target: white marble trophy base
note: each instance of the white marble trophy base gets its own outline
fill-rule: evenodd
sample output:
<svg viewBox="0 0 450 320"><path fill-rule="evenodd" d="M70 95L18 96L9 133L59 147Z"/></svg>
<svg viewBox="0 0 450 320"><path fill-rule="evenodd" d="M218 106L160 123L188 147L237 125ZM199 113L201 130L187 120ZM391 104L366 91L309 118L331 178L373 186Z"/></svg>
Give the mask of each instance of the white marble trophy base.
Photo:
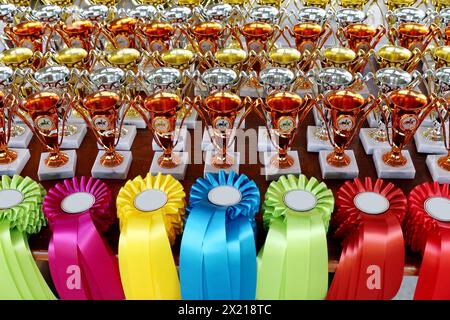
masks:
<svg viewBox="0 0 450 320"><path fill-rule="evenodd" d="M86 124L85 120L80 116L71 114L68 118L68 123L75 124Z"/></svg>
<svg viewBox="0 0 450 320"><path fill-rule="evenodd" d="M132 155L131 151L116 151L121 154L124 158L122 163L116 167L112 167L112 168L101 165L100 159L106 151L101 150L98 154L91 170L91 173L94 178L105 179L126 179L129 170L132 162Z"/></svg>
<svg viewBox="0 0 450 320"><path fill-rule="evenodd" d="M374 150L377 148L389 148L389 144L388 141L380 142L375 139L371 137L371 133L375 130L377 129L374 128L361 128L359 133L359 137L362 144L367 155L372 155Z"/></svg>
<svg viewBox="0 0 450 320"><path fill-rule="evenodd" d="M316 126L319 126L323 120L322 119L321 115L320 114L318 110L317 112L317 108L313 108L313 112L314 122Z"/></svg>
<svg viewBox="0 0 450 320"><path fill-rule="evenodd" d="M260 87L259 92L256 88L248 86L242 86L239 92L239 94L241 97L245 97L247 96L253 98L257 98L261 96L262 98L263 94L263 89L261 88Z"/></svg>
<svg viewBox="0 0 450 320"><path fill-rule="evenodd" d="M430 117L426 117L421 124L422 127L432 127L433 125L433 121Z"/></svg>
<svg viewBox="0 0 450 320"><path fill-rule="evenodd" d="M77 131L74 135L68 136L64 136L61 146L62 149L78 149L80 146L87 132L87 125L84 123L77 124L71 123L69 124L77 127Z"/></svg>
<svg viewBox="0 0 450 320"><path fill-rule="evenodd" d="M369 127L374 128L378 127L378 123L375 117L374 112L375 111L371 111L367 117L367 120Z"/></svg>
<svg viewBox="0 0 450 320"><path fill-rule="evenodd" d="M196 111L192 109L191 112L191 114L185 118L183 125L187 127L187 129L195 129L197 121L197 111ZM182 120L183 119L177 119L177 125L180 125Z"/></svg>
<svg viewBox="0 0 450 320"><path fill-rule="evenodd" d="M440 155L428 155L426 161L429 171L433 179L433 181L435 181L439 183L450 183L450 172L440 167L437 163L438 159L447 154L442 154Z"/></svg>
<svg viewBox="0 0 450 320"><path fill-rule="evenodd" d="M172 175L175 179L179 180L183 180L185 176L189 159L189 152L174 152L174 155L178 155L181 159L181 163L177 167L168 169L169 168L163 168L158 165L158 158L164 153L160 152L155 152L149 172L153 175L160 173L164 174L168 174Z"/></svg>
<svg viewBox="0 0 450 320"><path fill-rule="evenodd" d="M64 150L60 152L67 154L69 159L68 163L63 166L55 168L51 168L45 165L45 159L48 157L49 153L47 152L41 154L38 170L38 177L40 181L48 180L61 179L72 178L75 174L76 165L77 159L77 155L75 150Z"/></svg>
<svg viewBox="0 0 450 320"><path fill-rule="evenodd" d="M124 126L125 125L133 126L139 129L144 129L147 127L147 123L146 122L139 114L135 116L133 113L132 116L126 115L123 121ZM148 119L148 112L146 112L146 115Z"/></svg>
<svg viewBox="0 0 450 320"><path fill-rule="evenodd" d="M206 129L207 128L205 128L203 133L201 146L201 150L204 151L214 151L215 149L215 147L211 141L211 139ZM234 150L235 150L236 140L235 140L231 146L227 149Z"/></svg>
<svg viewBox="0 0 450 320"><path fill-rule="evenodd" d="M385 164L381 157L386 153L390 151L390 148L386 148L382 149L378 149L374 150L373 157L374 162L378 177L380 178L399 179L414 179L416 171L413 162L409 153L407 150L402 150L402 155L407 159L407 163L402 167L393 167Z"/></svg>
<svg viewBox="0 0 450 320"><path fill-rule="evenodd" d="M280 176L284 175L293 174L297 175L301 173L301 168L299 158L297 151L288 151L288 155L294 159L294 164L289 168L283 169L279 169L270 165L270 161L272 157L277 155L277 152L264 152L264 173L267 181L275 180L279 178Z"/></svg>
<svg viewBox="0 0 450 320"><path fill-rule="evenodd" d="M175 146L174 151L185 151L186 147L187 136L188 132L186 126L183 126L180 130L180 132L177 145ZM157 143L154 138L152 141L152 149L155 151L162 151L162 149ZM177 136L178 134L178 129L177 131Z"/></svg>
<svg viewBox="0 0 450 320"><path fill-rule="evenodd" d="M270 138L270 137L265 126L259 126L258 129L258 152L266 152L275 151L276 149Z"/></svg>
<svg viewBox="0 0 450 320"><path fill-rule="evenodd" d="M221 170L225 171L227 173L234 171L235 173L239 173L240 153L238 152L228 152L228 156L229 155L233 157L233 164L230 168L224 169L217 168L212 166L211 163L212 156L213 156L215 152L213 151L207 151L205 157L204 176L206 176L206 173L216 173L220 171Z"/></svg>
<svg viewBox="0 0 450 320"><path fill-rule="evenodd" d="M417 152L421 153L438 154L445 153L446 151L445 145L443 140L439 141L435 141L427 139L424 135L423 132L430 128L423 127L419 127L417 131L414 136L415 144L416 144Z"/></svg>
<svg viewBox="0 0 450 320"><path fill-rule="evenodd" d="M23 169L30 158L30 153L28 149L11 149L13 148L9 149L17 153L17 157L16 160L11 163L7 164L4 165L0 164L0 175L5 175L12 176L15 174L20 174Z"/></svg>
<svg viewBox="0 0 450 320"><path fill-rule="evenodd" d="M20 126L25 130L23 134L19 136L11 137L8 144L8 147L15 148L20 148L24 149L27 148L33 136L33 134L31 130L25 125L21 124Z"/></svg>
<svg viewBox="0 0 450 320"><path fill-rule="evenodd" d="M117 150L123 151L127 151L131 150L133 143L137 133L137 130L135 126L129 125L123 125L123 128L127 130L127 134L125 136L123 135L121 136L119 141L116 147L114 148ZM97 148L100 150L104 148L101 145L97 143Z"/></svg>
<svg viewBox="0 0 450 320"><path fill-rule="evenodd" d="M332 150L333 148L329 141L330 140L322 140L317 138L315 134L317 126L308 126L307 129L307 151L310 152L318 152L322 150Z"/></svg>
<svg viewBox="0 0 450 320"><path fill-rule="evenodd" d="M355 156L353 150L345 150L345 154L349 156L351 161L349 165L345 167L335 167L328 164L327 159L328 154L333 151L325 150L321 150L319 153L319 162L321 169L323 179L351 179L356 178L359 174L359 170Z"/></svg>

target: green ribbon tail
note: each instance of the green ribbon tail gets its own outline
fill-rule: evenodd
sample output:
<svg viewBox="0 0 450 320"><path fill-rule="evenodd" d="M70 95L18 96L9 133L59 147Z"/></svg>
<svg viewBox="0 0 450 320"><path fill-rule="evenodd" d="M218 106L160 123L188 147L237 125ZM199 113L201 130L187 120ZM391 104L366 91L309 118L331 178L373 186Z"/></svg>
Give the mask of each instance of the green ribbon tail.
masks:
<svg viewBox="0 0 450 320"><path fill-rule="evenodd" d="M308 287L309 291L307 299L325 299L328 289L328 251L325 226L324 227L323 218L319 215L315 215L311 217L310 231L310 249L309 253L310 267L310 271Z"/></svg>
<svg viewBox="0 0 450 320"><path fill-rule="evenodd" d="M21 268L22 274L34 299L39 300L54 300L56 299L42 275L31 253L28 242L28 238L24 233L15 229L10 231L12 243L19 264Z"/></svg>
<svg viewBox="0 0 450 320"><path fill-rule="evenodd" d="M259 263L258 264L258 276L257 283L256 298L262 300L269 300L280 299L282 294L284 291L283 285L284 279L284 265L286 254L286 229L283 222L277 219L273 219L270 229L269 229L263 251L258 254Z"/></svg>

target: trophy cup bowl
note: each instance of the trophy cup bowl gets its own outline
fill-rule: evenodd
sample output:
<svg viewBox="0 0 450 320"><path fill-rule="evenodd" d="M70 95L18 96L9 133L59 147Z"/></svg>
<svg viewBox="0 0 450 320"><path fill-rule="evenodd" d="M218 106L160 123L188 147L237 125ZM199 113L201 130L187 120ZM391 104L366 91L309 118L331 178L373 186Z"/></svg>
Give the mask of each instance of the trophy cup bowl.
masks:
<svg viewBox="0 0 450 320"><path fill-rule="evenodd" d="M288 48L282 47L280 48L276 48L272 50L268 53L270 61L271 61L274 66L283 66L295 68L303 56L301 52L294 48Z"/></svg>
<svg viewBox="0 0 450 320"><path fill-rule="evenodd" d="M444 45L446 46L440 46L435 48L431 50L431 54L435 63L434 69L439 69L443 67L449 67L450 65L450 46Z"/></svg>
<svg viewBox="0 0 450 320"><path fill-rule="evenodd" d="M135 18L131 17L121 17L113 20L106 25L106 28L103 28L104 34L113 45L115 49L124 48L136 48L136 27L138 22Z"/></svg>
<svg viewBox="0 0 450 320"><path fill-rule="evenodd" d="M102 90L91 94L85 97L82 101L82 106L87 112L78 111L82 115L89 127L91 128L99 143L104 148L105 152L99 159L100 164L105 167L110 168L118 167L124 160L124 156L116 151L115 147L120 139L124 116L120 120L122 103L126 102L115 92L106 90ZM131 105L130 103L128 107L123 113L124 115ZM119 122L119 128L117 126Z"/></svg>
<svg viewBox="0 0 450 320"><path fill-rule="evenodd" d="M324 59L324 65L327 67L336 67L345 69L354 74L358 71L364 68L370 58L371 52L365 53L364 55L363 51L358 51L358 54L352 50L348 48L340 47L329 47L323 51L322 56Z"/></svg>
<svg viewBox="0 0 450 320"><path fill-rule="evenodd" d="M276 148L278 152L272 156L269 162L269 166L279 169L284 169L291 168L294 164L294 158L288 154L288 150L292 144L295 137L298 131L299 127L314 104L310 96L306 95L304 99L295 93L286 91L282 92L278 91L272 93L267 96L263 105L266 117L260 114L260 117L263 119L272 142Z"/></svg>
<svg viewBox="0 0 450 320"><path fill-rule="evenodd" d="M358 24L362 23L367 19L367 15L364 11L352 8L341 8L343 9L338 9L335 14L335 18L339 27L345 28L349 25L354 24Z"/></svg>
<svg viewBox="0 0 450 320"><path fill-rule="evenodd" d="M113 67L102 67L97 69L96 69L91 73L88 76L91 85L90 86L94 85L95 89L100 90L114 90L119 91L123 90L123 86L125 86L125 71L119 68Z"/></svg>
<svg viewBox="0 0 450 320"><path fill-rule="evenodd" d="M228 68L217 67L213 67L215 68L208 69L203 72L197 83L199 88L206 88L205 93L207 96L216 91L222 91L226 90L234 93L238 92L241 86L243 81L247 79L245 72L239 75L232 69Z"/></svg>
<svg viewBox="0 0 450 320"><path fill-rule="evenodd" d="M308 73L308 77L313 76L314 80L317 85L317 95L324 94L329 91L334 90L340 90L352 87L362 82L361 76L358 72L355 77L347 70L342 68L334 67L326 67L321 69L318 73L312 70Z"/></svg>
<svg viewBox="0 0 450 320"><path fill-rule="evenodd" d="M411 8L414 4L417 1L415 0L385 0L385 3L388 9L389 10L394 11L392 10L398 9L404 7Z"/></svg>
<svg viewBox="0 0 450 320"><path fill-rule="evenodd" d="M91 20L75 20L68 24L60 24L57 30L60 31L59 33L68 47L75 48L82 48L88 51L95 48L91 48L91 43L93 42L91 38L96 28Z"/></svg>
<svg viewBox="0 0 450 320"><path fill-rule="evenodd" d="M298 21L303 22L309 22L316 23L320 25L323 25L329 17L329 15L327 11L319 7L309 6L303 8L297 13L296 14Z"/></svg>
<svg viewBox="0 0 450 320"><path fill-rule="evenodd" d="M302 22L295 25L292 30L288 29L291 35L295 40L296 48L301 52L307 51L312 52L317 49L319 50L325 42L331 33L329 26L327 24L321 25L316 23L306 22ZM326 36L327 29L329 31Z"/></svg>
<svg viewBox="0 0 450 320"><path fill-rule="evenodd" d="M145 83L149 86L148 91L149 95L154 92L161 91L168 91L172 92L177 93L178 90L183 79L181 72L178 69L169 67L160 67L152 70L145 74L144 73L144 77ZM147 86L143 89L145 90Z"/></svg>
<svg viewBox="0 0 450 320"><path fill-rule="evenodd" d="M76 154L74 150L60 151L60 147L64 137L59 130L65 130L66 120L69 112L73 106L73 101L69 101L69 96L65 94L61 96L54 92L48 91L42 91L31 95L22 101L20 108L23 112L30 116L32 123L29 122L26 117L19 112L16 113L29 128L43 145L49 150L48 155L42 153L38 171L39 180L42 180L71 177L75 174ZM63 115L60 115L62 109Z"/></svg>
<svg viewBox="0 0 450 320"><path fill-rule="evenodd" d="M290 69L281 67L274 67L272 68L268 68L261 70L258 80L258 85L262 86L264 95L267 96L274 92L279 91L295 91L292 87L296 78L296 75Z"/></svg>
<svg viewBox="0 0 450 320"><path fill-rule="evenodd" d="M63 65L69 68L76 68L82 70L89 70L90 66L90 58L88 53L85 49L81 48L65 48L54 54L50 54L50 57L60 65Z"/></svg>
<svg viewBox="0 0 450 320"><path fill-rule="evenodd" d="M434 105L434 97L430 99L422 93L408 89L401 89L392 92L386 96L386 100L387 112L382 114L385 118L386 132L389 132L388 123L388 115L391 120L392 126L391 135L388 135L391 147L390 151L382 155L382 159L385 164L392 167L404 167L408 161L402 153L402 149L406 146L422 122L429 113Z"/></svg>
<svg viewBox="0 0 450 320"><path fill-rule="evenodd" d="M377 60L380 68L397 67L402 69L406 71L411 71L415 69L417 65L421 60L422 56L420 49L416 48L411 51L408 49L400 46L390 45L385 45L379 49L377 56Z"/></svg>
<svg viewBox="0 0 450 320"><path fill-rule="evenodd" d="M161 13L164 20L170 23L176 24L183 23L187 23L188 21L192 16L192 9L186 6L173 6L175 7L171 7Z"/></svg>
<svg viewBox="0 0 450 320"><path fill-rule="evenodd" d="M144 54L141 54L141 52L133 48L119 48L121 49L116 49L109 52L105 57L108 63L110 63L112 66L120 68L124 70L131 70L137 72L138 65L142 60Z"/></svg>
<svg viewBox="0 0 450 320"><path fill-rule="evenodd" d="M244 50L240 48L224 48L222 49L218 49L214 56L217 63L220 66L234 69L237 72L243 71L245 65L248 61L248 57L249 57L248 53Z"/></svg>
<svg viewBox="0 0 450 320"><path fill-rule="evenodd" d="M79 14L81 19L84 19L98 22L103 21L107 18L108 14L110 11L107 6L100 4L101 5L97 5L93 4L95 5L90 5L80 10Z"/></svg>
<svg viewBox="0 0 450 320"><path fill-rule="evenodd" d="M29 67L33 68L42 61L42 54L39 52L33 52L31 49L23 47L17 47L9 49L0 52L0 62L14 70L21 68Z"/></svg>
<svg viewBox="0 0 450 320"><path fill-rule="evenodd" d="M134 18L139 19L149 20L150 18L155 16L157 14L157 10L155 6L151 5L139 5L127 11L127 15Z"/></svg>
<svg viewBox="0 0 450 320"><path fill-rule="evenodd" d="M36 20L49 23L54 23L60 20L63 12L62 8L57 5L50 4L46 5L45 5L38 10L32 10L31 15L34 20Z"/></svg>
<svg viewBox="0 0 450 320"><path fill-rule="evenodd" d="M198 44L199 49L202 54L204 54L209 51L215 53L219 44L220 38L223 33L225 29L221 23L213 21L206 21L198 23L189 29L194 36Z"/></svg>
<svg viewBox="0 0 450 320"><path fill-rule="evenodd" d="M15 6L15 5L7 3L3 3L1 4L0 5L0 20L6 23L10 23L14 22L14 18L20 9Z"/></svg>
<svg viewBox="0 0 450 320"><path fill-rule="evenodd" d="M160 58L163 65L172 67L183 70L187 69L196 59L196 55L190 50L177 48L178 49L173 49L162 53Z"/></svg>
<svg viewBox="0 0 450 320"><path fill-rule="evenodd" d="M346 8L351 8L358 9L362 10L368 1L369 0L339 0L338 2L341 7Z"/></svg>
<svg viewBox="0 0 450 320"><path fill-rule="evenodd" d="M43 35L46 28L44 24L39 21L26 21L16 24L12 28L10 24L5 25L4 32L17 47L25 47L30 49L34 51L43 51L42 40Z"/></svg>
<svg viewBox="0 0 450 320"><path fill-rule="evenodd" d="M218 21L216 22L224 21L228 21L229 18L233 11L233 7L229 4L225 3L217 3L219 4L214 4L208 5L201 10L200 13L206 20L211 21Z"/></svg>
<svg viewBox="0 0 450 320"><path fill-rule="evenodd" d="M435 35L439 32L439 28L432 24L430 27L424 24L412 22L408 22L406 23L402 23L395 27L391 27L388 33L388 37L391 43L394 44L397 42L401 46L410 50L418 47L422 53L426 49L428 45L433 39Z"/></svg>
<svg viewBox="0 0 450 320"><path fill-rule="evenodd" d="M13 162L17 159L17 152L13 151L8 148L8 143L11 136L12 124L12 106L7 105L6 98L5 94L0 90L0 166L9 164Z"/></svg>
<svg viewBox="0 0 450 320"><path fill-rule="evenodd" d="M375 47L381 39L385 32L385 28L381 25L376 28L362 23L357 24L351 24L344 28L337 28L336 35L338 39L343 46L348 45L350 49L356 52L360 50L367 52Z"/></svg>
<svg viewBox="0 0 450 320"><path fill-rule="evenodd" d="M244 37L247 45L247 49L249 52L252 51L258 53L264 50L267 50L267 44L269 40L270 40L274 33L274 28L271 24L260 22L250 22L245 24L242 28L239 29L241 33Z"/></svg>
<svg viewBox="0 0 450 320"><path fill-rule="evenodd" d="M145 25L141 28L143 33L147 39L148 43L148 51L153 52L159 52L161 53L168 50L170 41L175 32L175 27L171 24L167 22L159 21L154 21Z"/></svg>
<svg viewBox="0 0 450 320"><path fill-rule="evenodd" d="M370 111L378 104L376 103L369 104L375 99L371 96L365 99L358 93L348 90L338 90L326 93L322 99L323 105L329 115L329 119L319 107L318 110L326 126L329 136L329 140L334 148L334 150L326 156L326 161L331 167L340 168L349 166L351 162L350 156L345 153L345 149L350 145Z"/></svg>

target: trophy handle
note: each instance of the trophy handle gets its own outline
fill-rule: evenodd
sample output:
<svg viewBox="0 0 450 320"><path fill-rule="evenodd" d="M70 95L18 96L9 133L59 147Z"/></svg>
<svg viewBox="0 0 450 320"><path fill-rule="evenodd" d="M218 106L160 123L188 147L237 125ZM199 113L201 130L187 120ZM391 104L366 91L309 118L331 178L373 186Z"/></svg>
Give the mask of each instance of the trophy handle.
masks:
<svg viewBox="0 0 450 320"><path fill-rule="evenodd" d="M280 37L284 37L283 38L291 49L292 47L292 45L288 38L286 37L285 33L289 28L288 26L284 26L282 29L277 25L274 26L274 27L277 32L277 34L272 40L270 45L267 50L267 52L270 52L276 44L276 43Z"/></svg>
<svg viewBox="0 0 450 320"><path fill-rule="evenodd" d="M425 81L425 77L422 76L422 75L418 70L414 70L411 74L413 78L411 82L409 83L407 87L411 89L415 87L420 83L424 83L425 86L430 94L432 93L431 89L429 89L428 85L428 81ZM424 72L424 74L426 77L426 72Z"/></svg>
<svg viewBox="0 0 450 320"><path fill-rule="evenodd" d="M34 127L28 120L25 116L23 116L19 109L25 111L25 112L27 111L20 107L17 109L15 109L15 115L20 118L23 123L32 131L33 135L34 135L37 137L41 144L46 145L46 142L37 131Z"/></svg>
<svg viewBox="0 0 450 320"><path fill-rule="evenodd" d="M379 96L376 100L373 95L369 95L365 101L365 105L362 109L363 114L360 118L347 144L348 147L352 142L359 131L370 112L377 107L381 102L382 100Z"/></svg>
<svg viewBox="0 0 450 320"><path fill-rule="evenodd" d="M318 44L317 45L317 50L320 50L326 42L331 35L332 35L333 31L331 27L328 22L325 22L323 26L323 28L324 28L322 32L321 37Z"/></svg>
<svg viewBox="0 0 450 320"><path fill-rule="evenodd" d="M269 136L270 140L272 144L278 151L281 150L280 146L275 143L275 138L273 135L272 131L269 127L267 117L264 115L266 111L263 108L264 103L265 103L263 99L259 98L258 97L255 101L254 106L254 111L256 114L261 120L263 122Z"/></svg>
<svg viewBox="0 0 450 320"><path fill-rule="evenodd" d="M21 46L19 41L17 40L16 36L13 32L12 29L12 25L11 23L7 23L4 27L4 32L7 36L14 44L16 47L20 47Z"/></svg>
<svg viewBox="0 0 450 320"><path fill-rule="evenodd" d="M426 37L422 45L420 50L423 52L428 46L433 39L437 44L437 41L435 37L435 36L440 33L440 29L436 24L432 23L429 28L430 28L430 32L429 33Z"/></svg>
<svg viewBox="0 0 450 320"><path fill-rule="evenodd" d="M353 62L352 61L352 65L354 63L354 65L349 68L349 71L353 74L354 74L364 67L370 59L371 54L371 50L366 53L361 49L358 51L358 55L356 59L356 63Z"/></svg>
<svg viewBox="0 0 450 320"><path fill-rule="evenodd" d="M4 99L4 106L5 106L2 111L1 109L0 112L3 116L4 119L5 115L4 110L8 110L7 126L8 130L5 141L5 145L8 146L9 140L10 142L12 124L13 120L13 116L16 112L17 108L17 100L13 94L8 94Z"/></svg>
<svg viewBox="0 0 450 320"><path fill-rule="evenodd" d="M67 92L63 94L62 99L61 99L63 104L67 104L67 106L64 112L62 120L62 125L61 127L62 133L59 132L60 128L58 124L57 128L57 134L60 135L60 139L58 143L58 148L61 146L64 138L66 123L68 117L70 112L72 109L75 102L75 98L74 98Z"/></svg>
<svg viewBox="0 0 450 320"><path fill-rule="evenodd" d="M196 96L193 102L189 97L185 97L182 101L182 105L185 106L186 104L189 105L189 106L186 111L185 111L180 123L179 128L178 134L174 138L174 142L173 146L175 147L178 144L181 132L181 128L183 127L185 120L189 114L190 114L194 104L197 103L200 98L201 97Z"/></svg>
<svg viewBox="0 0 450 320"><path fill-rule="evenodd" d="M122 106L123 108L126 102L127 104L127 105L124 110L122 114L123 114L122 118L120 121L119 127L117 133L116 139L117 139L114 144L114 146L115 148L118 144L120 140L123 124L126 117L126 115L132 106L134 109L134 100L130 100L132 99L126 94L122 97L121 105L120 109L122 109ZM114 130L116 130L116 123L114 123Z"/></svg>
<svg viewBox="0 0 450 320"><path fill-rule="evenodd" d="M348 43L345 30L343 27L338 27L335 34L339 42L342 46L346 47Z"/></svg>
<svg viewBox="0 0 450 320"><path fill-rule="evenodd" d="M321 94L316 97L316 104L314 105L317 111L322 119L325 126L328 138L333 147L335 147L335 143L333 137L333 136L330 132L330 127L329 120L322 109L318 104L320 102L324 103L322 102L326 99L325 98L323 94Z"/></svg>
<svg viewBox="0 0 450 320"><path fill-rule="evenodd" d="M417 64L421 61L424 54L419 48L414 48L412 51L413 54L409 61L408 60L405 67L405 71L409 72L409 73L416 69Z"/></svg>
<svg viewBox="0 0 450 320"><path fill-rule="evenodd" d="M448 143L447 138L447 130L446 121L448 120L450 112L449 105L445 98L438 97L436 103L435 110L438 115L439 118L441 123L443 138L445 147L450 153L450 140ZM446 112L445 116L443 116L439 109L440 105L441 104L445 105Z"/></svg>
<svg viewBox="0 0 450 320"><path fill-rule="evenodd" d="M386 29L384 26L380 25L377 28L377 32L373 39L372 40L370 45L369 50L374 49L376 46L380 41L385 34L386 33Z"/></svg>
<svg viewBox="0 0 450 320"><path fill-rule="evenodd" d="M291 138L289 142L289 145L293 145L292 144L299 132L299 129L311 110L316 104L318 101L319 97L313 98L310 94L306 94L304 97L305 101L304 102L299 108L297 112L297 119L296 126L297 130L293 133Z"/></svg>
<svg viewBox="0 0 450 320"><path fill-rule="evenodd" d="M356 72L353 82L348 88L349 90L360 91L364 87L368 88L367 84L367 81L375 79L374 78L374 74L371 72L370 72L365 76L361 76L363 75L359 72Z"/></svg>
<svg viewBox="0 0 450 320"><path fill-rule="evenodd" d="M397 39L399 34L398 33L397 29L393 26L391 27L390 27L387 33L387 37L389 42L393 45L397 44L396 43L396 39Z"/></svg>

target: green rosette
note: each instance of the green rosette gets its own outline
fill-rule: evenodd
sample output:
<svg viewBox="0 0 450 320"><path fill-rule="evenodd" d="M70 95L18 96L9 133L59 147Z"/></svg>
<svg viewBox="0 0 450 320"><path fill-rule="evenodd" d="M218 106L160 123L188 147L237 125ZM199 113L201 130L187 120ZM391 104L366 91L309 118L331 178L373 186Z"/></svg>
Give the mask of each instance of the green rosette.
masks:
<svg viewBox="0 0 450 320"><path fill-rule="evenodd" d="M319 183L316 178L307 179L304 175L289 175L280 177L280 179L271 183L265 195L265 200L263 204L263 213L264 225L268 230L265 243L258 255L258 266L257 299L325 299L328 286L328 259L326 233L328 229L331 214L334 208L334 199L332 191L328 189L325 183Z"/></svg>
<svg viewBox="0 0 450 320"><path fill-rule="evenodd" d="M28 235L39 232L42 227L46 225L46 221L42 209L42 203L45 193L45 189L39 184L28 177L23 177L16 175L11 178L9 176L3 175L0 182L0 299L28 299L26 300L37 299L41 300L48 299L55 299L55 297L45 281L36 264L31 253L28 243Z"/></svg>

